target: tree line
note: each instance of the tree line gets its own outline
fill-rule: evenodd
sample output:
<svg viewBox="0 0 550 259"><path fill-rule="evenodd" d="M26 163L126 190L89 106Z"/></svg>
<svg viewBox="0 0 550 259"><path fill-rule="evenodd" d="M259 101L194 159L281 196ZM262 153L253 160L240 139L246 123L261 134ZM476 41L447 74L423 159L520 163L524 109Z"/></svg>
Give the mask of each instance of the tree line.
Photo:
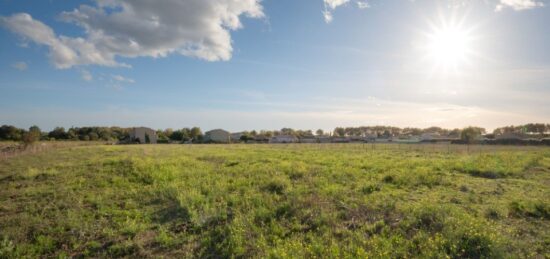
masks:
<svg viewBox="0 0 550 259"><path fill-rule="evenodd" d="M541 136L546 136L550 131L550 124L536 123L531 123L523 125L501 127L496 129L489 135L484 128L476 127L469 127L462 129L447 129L439 127L419 128L406 127L402 128L390 126L337 127L332 131L326 132L321 129L314 131L289 128L283 128L278 130L243 131L241 139L264 139L280 135L290 135L302 138L317 136L356 137L385 137L418 136L429 133L451 138L470 139L481 135L485 135L491 138L497 135L509 133L537 134ZM129 138L129 133L132 128L114 127L72 127L67 130L62 127L57 127L48 132L43 131L37 126L33 126L28 129L23 129L8 125L2 125L0 128L0 140L20 141L28 143L40 140L69 140L92 141L122 141ZM198 127L175 129L170 128L156 131L159 143L178 142L184 142L188 141L199 142L203 140L203 131Z"/></svg>

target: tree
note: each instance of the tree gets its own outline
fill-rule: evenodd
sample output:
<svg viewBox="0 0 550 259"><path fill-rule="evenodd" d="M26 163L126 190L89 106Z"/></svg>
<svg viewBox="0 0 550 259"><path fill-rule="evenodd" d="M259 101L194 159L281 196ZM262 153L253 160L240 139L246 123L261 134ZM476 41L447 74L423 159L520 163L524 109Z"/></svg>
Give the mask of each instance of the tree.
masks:
<svg viewBox="0 0 550 259"><path fill-rule="evenodd" d="M182 141L183 139L183 132L180 130L175 130L177 131L172 131L172 133L168 136L169 138L170 139L174 141Z"/></svg>
<svg viewBox="0 0 550 259"><path fill-rule="evenodd" d="M10 140L17 141L21 140L22 137L24 132L23 130L10 125L2 125L0 128L0 140Z"/></svg>
<svg viewBox="0 0 550 259"><path fill-rule="evenodd" d="M323 136L324 135L324 131L322 129L318 129L316 132L316 135L319 136Z"/></svg>
<svg viewBox="0 0 550 259"><path fill-rule="evenodd" d="M335 135L340 137L344 137L346 132L345 133L345 129L341 127L337 127L336 129L335 127L334 134Z"/></svg>
<svg viewBox="0 0 550 259"><path fill-rule="evenodd" d="M201 129L198 127L192 127L189 133L189 137L193 139L194 140L201 140L203 135Z"/></svg>
<svg viewBox="0 0 550 259"><path fill-rule="evenodd" d="M39 140L42 134L40 128L37 126L31 126L29 129L29 131L23 134L23 136L22 140L25 146L27 146Z"/></svg>
<svg viewBox="0 0 550 259"><path fill-rule="evenodd" d="M280 130L280 134L283 135L290 135L295 136L295 130L291 128L283 128Z"/></svg>
<svg viewBox="0 0 550 259"><path fill-rule="evenodd" d="M56 127L56 128L48 133L48 137L51 138L53 138L57 140L67 139L67 133L66 133L64 128L62 127Z"/></svg>
<svg viewBox="0 0 550 259"><path fill-rule="evenodd" d="M468 144L472 143L485 131L481 129L483 128L473 127L466 127L468 128L464 128L461 132L461 140Z"/></svg>
<svg viewBox="0 0 550 259"><path fill-rule="evenodd" d="M92 141L97 141L99 139L99 135L95 132L91 132L88 134L89 138L88 139Z"/></svg>

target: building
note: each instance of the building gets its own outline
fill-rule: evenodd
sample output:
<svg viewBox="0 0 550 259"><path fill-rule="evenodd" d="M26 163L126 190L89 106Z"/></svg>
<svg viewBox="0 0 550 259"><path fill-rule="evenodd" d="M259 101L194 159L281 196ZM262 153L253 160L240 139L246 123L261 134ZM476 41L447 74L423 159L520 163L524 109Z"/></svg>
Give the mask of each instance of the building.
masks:
<svg viewBox="0 0 550 259"><path fill-rule="evenodd" d="M295 143L299 142L299 140L296 136L288 135L278 135L276 136L275 136L270 139L270 143Z"/></svg>
<svg viewBox="0 0 550 259"><path fill-rule="evenodd" d="M495 138L497 140L522 140L528 138L524 135L526 134L512 132L508 132L498 135L496 135Z"/></svg>
<svg viewBox="0 0 550 259"><path fill-rule="evenodd" d="M441 135L440 135L436 133L424 133L420 136L420 140L423 141L432 141L437 140L441 138Z"/></svg>
<svg viewBox="0 0 550 259"><path fill-rule="evenodd" d="M204 141L208 143L230 143L231 141L231 135L229 132L222 129L215 129L205 133L204 137Z"/></svg>
<svg viewBox="0 0 550 259"><path fill-rule="evenodd" d="M350 141L350 139L346 137L332 137L331 142L334 143L349 143Z"/></svg>
<svg viewBox="0 0 550 259"><path fill-rule="evenodd" d="M317 139L319 143L330 143L332 142L332 138L329 136L318 136Z"/></svg>
<svg viewBox="0 0 550 259"><path fill-rule="evenodd" d="M315 136L304 136L306 137L302 137L299 139L300 143L318 143L317 137L316 139Z"/></svg>
<svg viewBox="0 0 550 259"><path fill-rule="evenodd" d="M246 135L245 134L244 132L237 132L235 133L231 133L230 136L232 142L239 142L241 141L241 137Z"/></svg>
<svg viewBox="0 0 550 259"><path fill-rule="evenodd" d="M421 140L419 136L404 136L402 137L394 138L393 137L392 142L399 143L419 143Z"/></svg>
<svg viewBox="0 0 550 259"><path fill-rule="evenodd" d="M157 136L156 131L150 128L142 127L136 127L131 129L129 133L131 143L135 143L146 144L152 143L150 144L156 144L158 139Z"/></svg>

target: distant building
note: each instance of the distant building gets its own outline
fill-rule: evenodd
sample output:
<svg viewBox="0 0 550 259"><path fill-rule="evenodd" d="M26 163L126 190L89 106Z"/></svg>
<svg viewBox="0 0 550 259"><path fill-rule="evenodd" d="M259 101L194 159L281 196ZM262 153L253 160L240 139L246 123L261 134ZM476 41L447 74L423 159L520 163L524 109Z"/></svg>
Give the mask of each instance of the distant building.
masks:
<svg viewBox="0 0 550 259"><path fill-rule="evenodd" d="M129 134L131 142L134 143L146 144L147 143L156 144L158 139L157 136L156 131L150 128L142 127L135 127L130 130Z"/></svg>
<svg viewBox="0 0 550 259"><path fill-rule="evenodd" d="M421 141L430 141L439 139L442 137L439 134L435 133L423 133L420 137Z"/></svg>
<svg viewBox="0 0 550 259"><path fill-rule="evenodd" d="M332 142L332 138L329 136L318 136L317 139L319 143L330 143Z"/></svg>
<svg viewBox="0 0 550 259"><path fill-rule="evenodd" d="M270 143L295 143L299 142L299 140L296 136L288 135L278 135L276 136L275 136L270 139Z"/></svg>
<svg viewBox="0 0 550 259"><path fill-rule="evenodd" d="M231 133L230 136L232 142L239 142L241 141L241 137L245 135L244 132L238 132L236 133Z"/></svg>
<svg viewBox="0 0 550 259"><path fill-rule="evenodd" d="M401 136L403 137L394 138L393 137L392 142L399 143L417 143L421 141L421 140L419 136Z"/></svg>
<svg viewBox="0 0 550 259"><path fill-rule="evenodd" d="M495 138L497 140L522 140L527 138L524 134L520 133L511 132L507 132L499 135L496 135Z"/></svg>
<svg viewBox="0 0 550 259"><path fill-rule="evenodd" d="M316 137L314 136L304 136L306 137L302 137L299 139L300 143L318 143L318 141Z"/></svg>
<svg viewBox="0 0 550 259"><path fill-rule="evenodd" d="M205 133L204 137L204 141L206 142L221 143L229 143L231 140L231 135L229 132L222 129L215 129Z"/></svg>
<svg viewBox="0 0 550 259"><path fill-rule="evenodd" d="M331 142L334 143L349 143L350 141L350 139L346 137L333 137Z"/></svg>
<svg viewBox="0 0 550 259"><path fill-rule="evenodd" d="M358 143L362 143L367 141L367 138L366 138L362 136L351 136L347 138L350 140L348 141Z"/></svg>

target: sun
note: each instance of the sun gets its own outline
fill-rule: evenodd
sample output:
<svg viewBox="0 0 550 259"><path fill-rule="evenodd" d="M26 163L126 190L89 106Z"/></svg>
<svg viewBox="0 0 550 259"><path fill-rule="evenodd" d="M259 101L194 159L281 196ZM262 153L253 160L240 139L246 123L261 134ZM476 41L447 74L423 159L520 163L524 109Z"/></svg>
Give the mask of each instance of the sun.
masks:
<svg viewBox="0 0 550 259"><path fill-rule="evenodd" d="M472 35L471 29L465 29L461 23L447 22L443 22L439 25L431 24L431 31L423 34L426 36L424 49L426 58L428 58L432 63L435 70L446 72L452 71L456 72L469 63L473 53L472 45L474 37Z"/></svg>
<svg viewBox="0 0 550 259"><path fill-rule="evenodd" d="M443 28L435 32L430 36L429 51L431 56L439 65L448 66L457 66L459 63L464 62L469 51L468 36L466 32L459 29L450 27L452 28Z"/></svg>

